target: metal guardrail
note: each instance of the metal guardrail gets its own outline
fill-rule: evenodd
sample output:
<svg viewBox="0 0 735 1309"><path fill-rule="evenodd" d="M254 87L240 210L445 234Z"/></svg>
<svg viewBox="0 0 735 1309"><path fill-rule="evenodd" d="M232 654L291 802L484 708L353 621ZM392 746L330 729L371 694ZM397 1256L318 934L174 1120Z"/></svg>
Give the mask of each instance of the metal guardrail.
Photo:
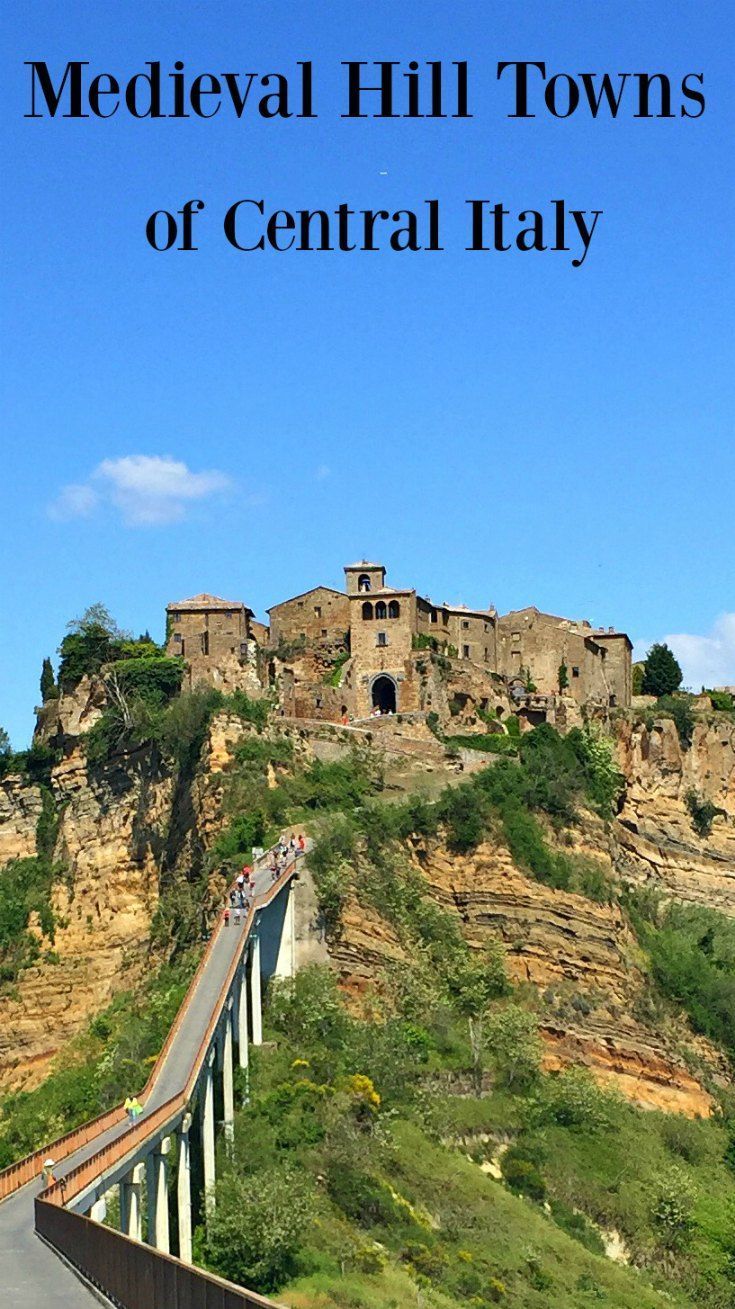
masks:
<svg viewBox="0 0 735 1309"><path fill-rule="evenodd" d="M62 1252L89 1283L100 1291L120 1309L272 1309L277 1309L276 1303L207 1272L193 1267L85 1217L48 1203L40 1198L35 1201L37 1233L55 1250Z"/></svg>

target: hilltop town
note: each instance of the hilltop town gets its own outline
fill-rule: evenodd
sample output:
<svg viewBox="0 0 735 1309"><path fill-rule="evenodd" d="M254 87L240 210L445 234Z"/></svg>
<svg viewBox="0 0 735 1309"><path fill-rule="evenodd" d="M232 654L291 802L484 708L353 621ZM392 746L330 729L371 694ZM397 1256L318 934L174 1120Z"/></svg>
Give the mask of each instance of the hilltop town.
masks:
<svg viewBox="0 0 735 1309"><path fill-rule="evenodd" d="M624 632L541 612L533 606L499 615L494 607L477 608L462 604L436 603L411 587L388 585L384 564L363 560L344 566L345 590L320 584L271 606L267 625L257 621L248 604L204 593L167 605L166 653L185 659L189 685L208 683L229 692L239 689L255 694L273 691L285 716L345 723L376 717L436 715L441 723L453 718L468 727L502 729L503 720L512 712L528 727L547 721L561 727L578 723L582 707L603 716L611 708L631 705L631 641Z"/></svg>

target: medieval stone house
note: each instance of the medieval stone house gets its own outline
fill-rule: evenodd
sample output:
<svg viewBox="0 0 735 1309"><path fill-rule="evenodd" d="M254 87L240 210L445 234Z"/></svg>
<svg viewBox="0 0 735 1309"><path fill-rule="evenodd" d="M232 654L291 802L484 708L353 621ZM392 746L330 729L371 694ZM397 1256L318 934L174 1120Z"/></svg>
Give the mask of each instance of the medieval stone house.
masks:
<svg viewBox="0 0 735 1309"><path fill-rule="evenodd" d="M254 661L253 611L240 601L231 601L206 593L201 593L193 597L167 605L167 654L185 658L189 687L204 682L230 690L248 685L253 679L245 674Z"/></svg>

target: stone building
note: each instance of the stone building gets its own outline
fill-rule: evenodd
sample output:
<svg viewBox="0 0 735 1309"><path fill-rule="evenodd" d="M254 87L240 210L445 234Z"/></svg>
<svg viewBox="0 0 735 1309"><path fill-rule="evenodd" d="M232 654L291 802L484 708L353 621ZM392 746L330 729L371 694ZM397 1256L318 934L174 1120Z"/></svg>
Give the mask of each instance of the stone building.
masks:
<svg viewBox="0 0 735 1309"><path fill-rule="evenodd" d="M569 620L542 612L532 606L500 616L497 626L497 669L507 679L522 679L533 684L539 694L547 696L563 693L582 704L594 701L604 706L626 705L630 704L632 676L631 663L632 644L626 634L611 629L593 629L589 622ZM566 687L562 684L566 672Z"/></svg>
<svg viewBox="0 0 735 1309"><path fill-rule="evenodd" d="M432 647L440 652L493 669L496 661L495 612L444 604L438 606L412 589L386 586L384 565L363 560L344 567L350 612L350 664L345 673L346 686L352 691L355 716L363 717L378 709L384 712L412 712L422 708L419 683L416 674L415 651Z"/></svg>
<svg viewBox="0 0 735 1309"><path fill-rule="evenodd" d="M229 690L239 687L253 689L255 642L252 629L253 611L240 601L229 601L205 592L191 598L167 605L167 654L184 658L187 667L189 688L203 682Z"/></svg>
<svg viewBox="0 0 735 1309"><path fill-rule="evenodd" d="M273 649L305 643L311 645L325 645L338 650L347 650L349 645L350 606L348 597L342 592L330 587L319 586L279 603L268 610L270 622L270 644Z"/></svg>

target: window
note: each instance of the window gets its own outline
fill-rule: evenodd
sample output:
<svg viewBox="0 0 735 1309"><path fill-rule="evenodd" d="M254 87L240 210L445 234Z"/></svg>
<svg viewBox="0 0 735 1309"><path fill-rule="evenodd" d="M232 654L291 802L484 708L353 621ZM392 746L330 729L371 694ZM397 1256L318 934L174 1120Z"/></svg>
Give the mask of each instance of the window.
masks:
<svg viewBox="0 0 735 1309"><path fill-rule="evenodd" d="M181 621L181 614L177 612L172 614L172 620L174 624L179 624Z"/></svg>
<svg viewBox="0 0 735 1309"><path fill-rule="evenodd" d="M572 674L573 678L578 678L580 674L579 666L572 666Z"/></svg>
<svg viewBox="0 0 735 1309"><path fill-rule="evenodd" d="M224 616L226 620L232 620L234 617L234 613L231 611L227 611Z"/></svg>
<svg viewBox="0 0 735 1309"><path fill-rule="evenodd" d="M203 655L207 656L209 653L209 634L207 630L201 634L201 650Z"/></svg>
<svg viewBox="0 0 735 1309"><path fill-rule="evenodd" d="M387 636L385 632L377 632L377 645L381 647L387 646Z"/></svg>
<svg viewBox="0 0 735 1309"><path fill-rule="evenodd" d="M511 634L511 640L515 642L516 641L520 641L521 635L520 631L512 631Z"/></svg>
<svg viewBox="0 0 735 1309"><path fill-rule="evenodd" d="M325 638L328 634L328 629L321 629L321 636Z"/></svg>
<svg viewBox="0 0 735 1309"><path fill-rule="evenodd" d="M373 607L371 602L364 602L362 606L362 620L373 620Z"/></svg>
<svg viewBox="0 0 735 1309"><path fill-rule="evenodd" d="M387 616L387 607L384 601L378 601L375 606L375 618L379 620L384 620Z"/></svg>
<svg viewBox="0 0 735 1309"><path fill-rule="evenodd" d="M297 606L299 609L303 609L304 605L303 606L303 601L299 601L297 602Z"/></svg>
<svg viewBox="0 0 735 1309"><path fill-rule="evenodd" d="M435 609L432 609L430 617L430 622L434 625L437 621L437 613Z"/></svg>
<svg viewBox="0 0 735 1309"><path fill-rule="evenodd" d="M388 603L388 617L392 619L397 619L400 615L400 603L394 600Z"/></svg>
<svg viewBox="0 0 735 1309"><path fill-rule="evenodd" d="M468 620L462 620L462 629L465 630L469 630L470 624Z"/></svg>
<svg viewBox="0 0 735 1309"><path fill-rule="evenodd" d="M462 650L462 657L468 659L470 658L470 649L469 645L463 645Z"/></svg>
<svg viewBox="0 0 735 1309"><path fill-rule="evenodd" d="M314 614L317 618L322 616L322 608L318 605L314 605Z"/></svg>
<svg viewBox="0 0 735 1309"><path fill-rule="evenodd" d="M173 639L175 643L183 643L183 638L181 633L174 633Z"/></svg>
<svg viewBox="0 0 735 1309"><path fill-rule="evenodd" d="M485 647L484 652L484 658L486 662L489 660L489 654L488 647Z"/></svg>
<svg viewBox="0 0 735 1309"><path fill-rule="evenodd" d="M361 574L358 579L358 592L370 592L371 588L371 580L368 574Z"/></svg>

